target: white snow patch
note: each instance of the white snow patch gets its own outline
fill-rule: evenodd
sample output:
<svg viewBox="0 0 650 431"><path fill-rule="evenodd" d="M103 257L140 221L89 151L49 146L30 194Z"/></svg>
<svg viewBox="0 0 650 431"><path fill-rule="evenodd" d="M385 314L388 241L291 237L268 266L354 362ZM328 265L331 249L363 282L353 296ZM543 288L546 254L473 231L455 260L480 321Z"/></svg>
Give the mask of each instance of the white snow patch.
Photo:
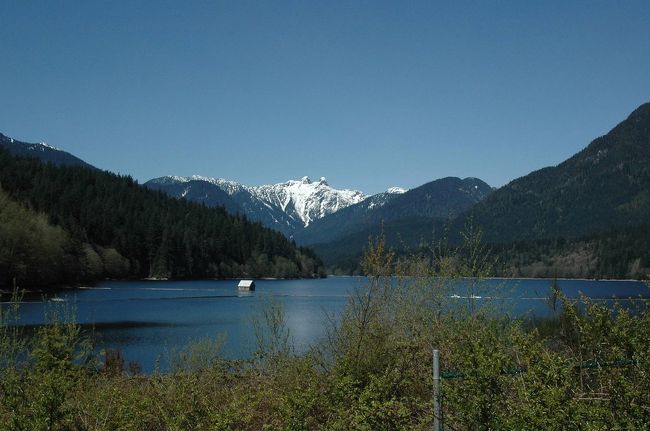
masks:
<svg viewBox="0 0 650 431"><path fill-rule="evenodd" d="M56 147L50 145L45 142L41 142L40 145L46 148L52 149L55 150L60 151L60 149Z"/></svg>

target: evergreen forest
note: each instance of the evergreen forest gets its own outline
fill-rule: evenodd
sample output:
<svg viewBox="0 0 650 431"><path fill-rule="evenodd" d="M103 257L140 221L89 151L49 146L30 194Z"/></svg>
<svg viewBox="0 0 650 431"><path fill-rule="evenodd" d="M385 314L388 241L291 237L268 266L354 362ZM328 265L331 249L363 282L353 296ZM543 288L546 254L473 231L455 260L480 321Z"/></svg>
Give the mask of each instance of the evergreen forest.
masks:
<svg viewBox="0 0 650 431"><path fill-rule="evenodd" d="M147 189L128 176L118 175L81 166L58 166L31 158L15 157L0 149L0 289L10 290L11 286L48 288L59 285L71 285L103 279L144 278L185 279L251 277L275 277L279 278L314 277L323 275L322 263L309 249L299 247L279 233L252 222L240 215L230 215L221 207L214 208L169 197L165 194Z"/></svg>

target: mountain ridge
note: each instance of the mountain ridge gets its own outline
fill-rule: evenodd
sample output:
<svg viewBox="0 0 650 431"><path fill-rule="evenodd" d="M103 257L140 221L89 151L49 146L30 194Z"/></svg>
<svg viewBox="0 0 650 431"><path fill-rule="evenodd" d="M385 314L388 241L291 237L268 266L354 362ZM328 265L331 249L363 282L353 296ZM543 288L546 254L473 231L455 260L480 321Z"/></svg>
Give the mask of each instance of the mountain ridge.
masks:
<svg viewBox="0 0 650 431"><path fill-rule="evenodd" d="M561 235L579 236L646 222L650 213L650 102L640 106L607 133L593 140L584 148L569 158L555 166L546 167L514 180L497 190L487 199L479 204L467 215L484 228L486 239L495 242L506 242L516 240L532 240ZM456 225L457 229L463 221L459 220Z"/></svg>
<svg viewBox="0 0 650 431"><path fill-rule="evenodd" d="M30 157L46 162L52 163L58 166L80 166L93 169L98 169L72 154L43 142L39 143L29 143L20 141L0 133L0 147L4 148L11 154L15 156Z"/></svg>

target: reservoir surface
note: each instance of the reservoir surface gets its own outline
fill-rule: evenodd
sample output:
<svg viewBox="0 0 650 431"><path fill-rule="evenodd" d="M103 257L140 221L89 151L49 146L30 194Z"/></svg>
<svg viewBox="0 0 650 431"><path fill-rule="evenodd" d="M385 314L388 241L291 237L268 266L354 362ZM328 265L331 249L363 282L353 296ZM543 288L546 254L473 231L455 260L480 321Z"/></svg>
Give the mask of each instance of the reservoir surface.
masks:
<svg viewBox="0 0 650 431"><path fill-rule="evenodd" d="M291 339L297 351L303 351L325 335L328 321L335 320L345 305L349 294L368 281L362 277L330 277L325 279L281 280L257 280L255 292L238 292L238 280L164 281L107 281L88 288L60 292L53 296L25 298L21 304L19 325L31 326L44 324L47 309L62 309L73 314L76 321L93 330L99 348L120 349L126 361L138 361L145 372L151 372L158 364L164 369L172 351L181 349L190 343L208 338L224 337L223 355L230 358L245 358L255 350L254 318L260 319L264 308L271 302L282 303ZM547 316L551 313L548 300L552 279L489 279L483 281L470 293L462 283L448 293L450 300L462 302L471 298L478 303L489 301L497 303L500 310L511 315ZM624 281L559 280L559 286L568 297L577 298L582 294L607 304L613 304L613 298L619 298L624 306L650 298L650 289L642 282Z"/></svg>

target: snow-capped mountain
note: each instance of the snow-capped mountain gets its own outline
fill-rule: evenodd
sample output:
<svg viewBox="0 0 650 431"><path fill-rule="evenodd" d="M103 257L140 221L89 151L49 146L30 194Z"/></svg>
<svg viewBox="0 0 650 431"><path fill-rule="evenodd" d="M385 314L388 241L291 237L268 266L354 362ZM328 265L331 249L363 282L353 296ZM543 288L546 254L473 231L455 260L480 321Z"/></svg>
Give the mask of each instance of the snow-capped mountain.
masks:
<svg viewBox="0 0 650 431"><path fill-rule="evenodd" d="M220 178L196 176L188 177L168 176L150 180L145 185L151 188L162 190L171 195L205 203L212 206L223 205L231 212L240 212L252 219L290 235L307 226L314 221L348 206L362 201L367 197L360 191L332 188L323 176L317 181L311 181L308 177L271 185L249 186Z"/></svg>
<svg viewBox="0 0 650 431"><path fill-rule="evenodd" d="M292 180L283 183L249 188L250 192L259 199L271 205L279 207L290 217L300 219L303 223L304 227L308 226L312 221L333 213L344 207L361 202L366 197L361 191L333 189L322 176L317 182L311 181L309 177L304 176L300 181Z"/></svg>

